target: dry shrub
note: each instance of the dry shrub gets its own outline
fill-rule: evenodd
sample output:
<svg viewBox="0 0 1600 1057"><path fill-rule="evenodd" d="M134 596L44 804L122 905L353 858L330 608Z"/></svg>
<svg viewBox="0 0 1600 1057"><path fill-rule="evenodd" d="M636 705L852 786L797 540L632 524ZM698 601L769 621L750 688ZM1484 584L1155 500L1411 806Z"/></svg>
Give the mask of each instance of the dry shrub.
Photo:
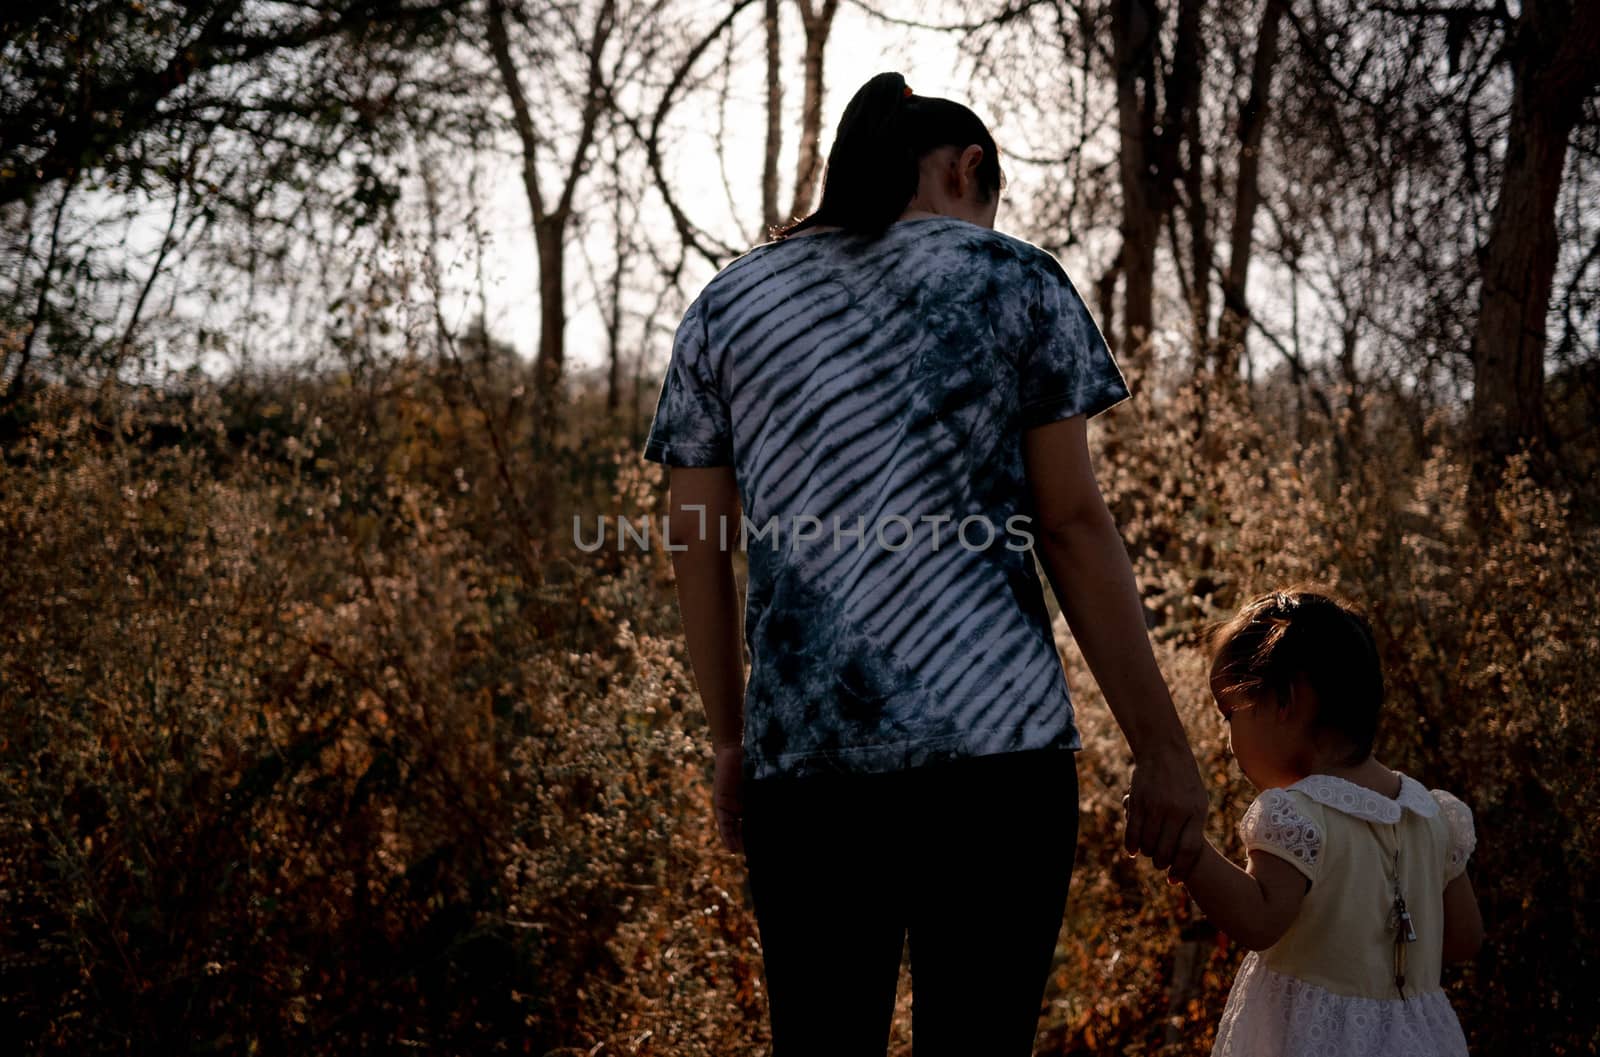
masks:
<svg viewBox="0 0 1600 1057"><path fill-rule="evenodd" d="M419 436L414 407L360 408L338 387L277 406L239 398L248 415L202 390L188 398L150 393L117 409L80 407L54 391L7 440L0 531L7 560L0 567L0 894L0 1001L17 1038L38 1052L353 1052L415 1047L461 1052L545 1053L631 1038L655 1052L708 1053L755 1022L750 927L729 893L738 876L700 818L710 790L687 678L664 636L636 633L630 621L663 626L671 602L658 558L582 552L542 540L540 567L480 506L479 482L450 471L442 490L411 470L414 453L466 455ZM652 487L614 450L620 489L637 494Z"/></svg>
<svg viewBox="0 0 1600 1057"><path fill-rule="evenodd" d="M684 653L666 553L574 547L568 516L660 513L664 474L599 419L579 423L554 475L558 493L530 495L526 431L508 403L487 408L456 372L411 364L371 383L303 378L243 389L138 394L116 405L80 406L58 389L0 428L0 790L0 1003L17 1039L38 1052L352 1052L419 1048L452 1053L727 1055L764 1052L766 1025L759 947L740 861L719 847L711 821L709 740ZM1499 1052L1537 1029L1543 1053L1582 1053L1600 1041L1582 985L1597 936L1584 911L1597 842L1580 811L1595 800L1596 717L1583 695L1596 679L1597 534L1569 500L1511 466L1491 531L1473 527L1467 472L1438 423L1371 442L1352 423L1309 424L1269 396L1182 389L1127 405L1094 431L1100 474L1132 552L1161 661L1214 791L1213 839L1242 860L1233 827L1250 797L1205 691L1198 629L1258 589L1307 578L1335 587L1371 610L1384 648L1391 697L1381 752L1387 762L1461 795L1476 810L1481 842L1472 871L1491 933L1481 957L1446 977L1476 1052ZM1127 753L1063 627L1062 644L1084 734L1078 863L1039 1052L1204 1054L1240 953L1207 928L1180 888L1120 851ZM555 537L529 534L540 505L559 512ZM892 1038L906 1052L909 1006L902 1000Z"/></svg>

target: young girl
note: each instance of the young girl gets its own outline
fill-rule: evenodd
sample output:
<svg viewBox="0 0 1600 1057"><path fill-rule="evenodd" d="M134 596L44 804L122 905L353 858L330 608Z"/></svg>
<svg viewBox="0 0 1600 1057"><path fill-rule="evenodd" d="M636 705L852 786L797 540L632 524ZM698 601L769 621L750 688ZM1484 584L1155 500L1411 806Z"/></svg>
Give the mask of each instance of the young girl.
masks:
<svg viewBox="0 0 1600 1057"><path fill-rule="evenodd" d="M1482 922L1465 866L1476 844L1471 812L1458 798L1384 766L1371 755L1384 689L1370 624L1357 611L1322 594L1289 590L1257 597L1211 634L1211 691L1229 731L1230 748L1247 778L1261 791L1239 823L1249 863L1241 870L1209 844L1182 882L1212 922L1248 949L1221 1018L1212 1057L1462 1057L1467 1053L1463 1032L1440 984L1441 962L1471 958L1482 943Z"/></svg>

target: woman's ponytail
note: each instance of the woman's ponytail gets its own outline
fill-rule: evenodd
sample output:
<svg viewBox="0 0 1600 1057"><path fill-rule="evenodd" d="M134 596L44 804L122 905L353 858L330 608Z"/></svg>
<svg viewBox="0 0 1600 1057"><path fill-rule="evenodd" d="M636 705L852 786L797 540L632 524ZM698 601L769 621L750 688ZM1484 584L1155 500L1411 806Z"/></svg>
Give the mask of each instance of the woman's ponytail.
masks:
<svg viewBox="0 0 1600 1057"><path fill-rule="evenodd" d="M826 165L820 206L811 215L776 230L772 236L779 239L812 226L829 225L875 237L882 234L903 212L918 189L921 157L940 146L978 144L985 151L977 173L985 193L996 194L1003 185L993 138L972 110L951 100L914 95L900 73L888 72L871 77L853 96L842 115Z"/></svg>

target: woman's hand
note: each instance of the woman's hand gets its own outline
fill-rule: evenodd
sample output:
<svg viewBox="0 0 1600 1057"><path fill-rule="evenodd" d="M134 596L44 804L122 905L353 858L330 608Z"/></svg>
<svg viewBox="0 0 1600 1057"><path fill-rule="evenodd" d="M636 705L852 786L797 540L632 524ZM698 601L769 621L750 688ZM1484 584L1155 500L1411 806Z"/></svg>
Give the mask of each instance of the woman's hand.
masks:
<svg viewBox="0 0 1600 1057"><path fill-rule="evenodd" d="M713 803L718 832L725 848L736 853L743 853L742 825L743 807L743 744L734 743L716 748L713 796Z"/></svg>

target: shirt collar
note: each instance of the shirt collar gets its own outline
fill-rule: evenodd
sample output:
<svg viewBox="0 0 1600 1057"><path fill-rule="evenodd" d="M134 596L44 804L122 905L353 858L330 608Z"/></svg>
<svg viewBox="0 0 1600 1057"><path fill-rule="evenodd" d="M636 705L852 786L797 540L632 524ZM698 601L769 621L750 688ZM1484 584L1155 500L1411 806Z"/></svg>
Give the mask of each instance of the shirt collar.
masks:
<svg viewBox="0 0 1600 1057"><path fill-rule="evenodd" d="M1402 773L1400 794L1392 799L1346 779L1327 774L1313 774L1291 785L1289 789L1303 793L1317 802L1357 818L1382 823L1395 823L1401 819L1404 808L1424 817L1432 817L1438 813L1437 802L1419 782Z"/></svg>

